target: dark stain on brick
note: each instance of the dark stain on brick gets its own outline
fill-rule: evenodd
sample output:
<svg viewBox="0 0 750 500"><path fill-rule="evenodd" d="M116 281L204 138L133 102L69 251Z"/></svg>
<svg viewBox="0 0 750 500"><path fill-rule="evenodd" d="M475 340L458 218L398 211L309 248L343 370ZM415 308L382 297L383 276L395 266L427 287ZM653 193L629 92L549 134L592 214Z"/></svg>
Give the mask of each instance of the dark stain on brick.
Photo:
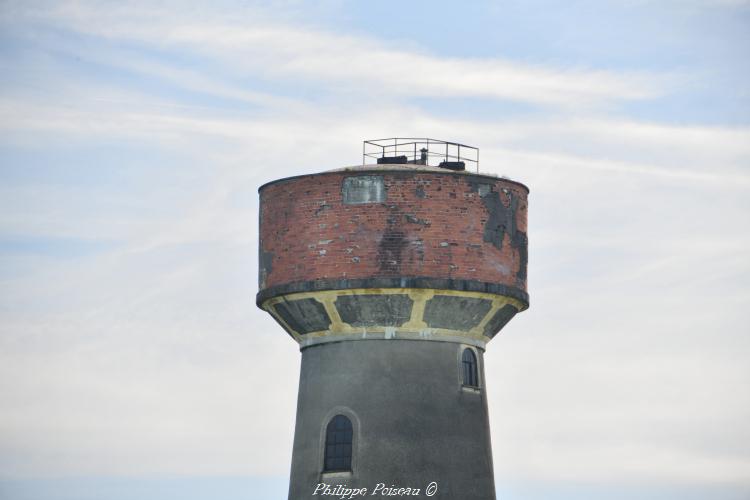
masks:
<svg viewBox="0 0 750 500"><path fill-rule="evenodd" d="M319 208L314 211L314 215L317 216L318 216L324 211L332 208L332 206L327 204L323 203Z"/></svg>
<svg viewBox="0 0 750 500"><path fill-rule="evenodd" d="M407 243L404 231L393 225L389 225L383 234L378 246L377 259L380 275L392 275L400 273L402 258L402 253Z"/></svg>
<svg viewBox="0 0 750 500"><path fill-rule="evenodd" d="M271 274L273 267L273 260L274 254L271 252L267 252L261 249L259 253L259 265L260 269L259 272L259 287L263 288L269 275Z"/></svg>
<svg viewBox="0 0 750 500"><path fill-rule="evenodd" d="M505 233L509 236L511 247L518 251L520 263L516 278L517 284L521 285L525 283L527 276L528 254L528 241L526 233L516 229L516 215L518 208L519 198L514 195L513 191L507 190L506 195L509 200L508 207L501 201L500 193L496 191L489 184L473 181L469 181L471 191L479 194L483 203L489 214L489 219L485 222L483 240L493 244L497 249L502 249Z"/></svg>
<svg viewBox="0 0 750 500"><path fill-rule="evenodd" d="M485 326L483 334L491 339L517 314L518 310L513 306L509 304L506 304L495 313Z"/></svg>
<svg viewBox="0 0 750 500"><path fill-rule="evenodd" d="M411 264L416 262L420 269L424 261L425 254L424 247L424 243L422 239L416 239L411 241L411 246L409 254L409 260Z"/></svg>
<svg viewBox="0 0 750 500"><path fill-rule="evenodd" d="M415 192L416 196L421 199L424 199L426 196L426 194L423 186L420 185L416 187Z"/></svg>
<svg viewBox="0 0 750 500"><path fill-rule="evenodd" d="M404 216L407 222L415 224L421 224L419 225L429 226L430 222L426 220L422 219L419 218L412 214L404 214Z"/></svg>
<svg viewBox="0 0 750 500"><path fill-rule="evenodd" d="M519 270L516 276L516 280L519 285L525 284L527 277L528 255L528 239L526 233L517 230L511 240L511 246L518 249L520 262L519 266Z"/></svg>

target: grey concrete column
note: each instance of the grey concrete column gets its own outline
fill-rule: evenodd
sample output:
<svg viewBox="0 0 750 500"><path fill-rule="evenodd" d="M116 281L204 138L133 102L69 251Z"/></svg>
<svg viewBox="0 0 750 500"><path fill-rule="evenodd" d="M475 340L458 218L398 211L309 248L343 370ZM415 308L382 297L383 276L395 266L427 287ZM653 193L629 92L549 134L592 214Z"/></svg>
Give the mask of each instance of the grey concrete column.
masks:
<svg viewBox="0 0 750 500"><path fill-rule="evenodd" d="M420 495L412 498L428 498L424 489L432 482L437 483L437 493L430 498L461 500L486 500L495 498L483 357L482 349L458 343L393 339L389 340L356 340L321 344L303 348L289 498L294 500L322 498L313 494L318 483L368 489L368 498L379 483L398 488L419 488ZM354 430L352 473L323 473L325 432L328 421L337 414L346 415L352 422ZM462 386L461 354L466 347L472 349L478 359L479 389Z"/></svg>

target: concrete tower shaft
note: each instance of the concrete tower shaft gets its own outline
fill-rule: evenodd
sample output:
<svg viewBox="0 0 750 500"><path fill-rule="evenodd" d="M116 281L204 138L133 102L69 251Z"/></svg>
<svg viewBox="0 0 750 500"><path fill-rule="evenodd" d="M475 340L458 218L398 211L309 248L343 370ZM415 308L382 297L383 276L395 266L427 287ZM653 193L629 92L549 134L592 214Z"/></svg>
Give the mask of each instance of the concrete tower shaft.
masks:
<svg viewBox="0 0 750 500"><path fill-rule="evenodd" d="M528 308L526 285L527 249L527 187L511 180L435 167L404 163L354 167L278 180L260 187L260 260L258 306L267 311L301 346L302 360L289 499L312 498L317 483L372 489L381 484L425 489L429 482L437 482L438 492L433 498L464 500L495 498L483 357L485 344L518 312Z"/></svg>

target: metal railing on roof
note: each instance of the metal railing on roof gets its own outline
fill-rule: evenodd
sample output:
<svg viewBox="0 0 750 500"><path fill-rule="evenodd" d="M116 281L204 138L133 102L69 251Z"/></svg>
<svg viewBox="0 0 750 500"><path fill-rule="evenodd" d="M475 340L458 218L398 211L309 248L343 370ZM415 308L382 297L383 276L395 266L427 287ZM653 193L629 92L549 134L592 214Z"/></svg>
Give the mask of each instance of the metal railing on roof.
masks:
<svg viewBox="0 0 750 500"><path fill-rule="evenodd" d="M442 167L454 170L464 170L466 163L472 164L478 172L479 156L479 149L468 145L452 142L426 138L389 138L363 141L363 165L368 158L375 159L378 164L407 164L428 165Z"/></svg>

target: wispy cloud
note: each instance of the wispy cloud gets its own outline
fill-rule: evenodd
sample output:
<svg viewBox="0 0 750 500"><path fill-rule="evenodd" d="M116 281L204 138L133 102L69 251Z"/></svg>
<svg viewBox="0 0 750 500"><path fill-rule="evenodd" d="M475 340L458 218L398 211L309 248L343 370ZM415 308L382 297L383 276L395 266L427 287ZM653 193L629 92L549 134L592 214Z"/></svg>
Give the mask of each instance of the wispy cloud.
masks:
<svg viewBox="0 0 750 500"><path fill-rule="evenodd" d="M147 44L159 50L187 49L224 63L233 75L254 75L268 79L310 82L357 94L380 94L395 96L467 96L528 102L541 105L569 108L593 107L622 100L647 99L662 95L670 79L665 75L630 72L616 72L574 67L557 68L518 62L501 58L468 59L440 57L424 51L403 49L376 39L311 29L300 25L282 24L260 9L239 9L234 18L193 10L148 6L85 5L68 3L48 9L16 7L17 14L48 26L110 41ZM216 90L217 84L209 85L205 81L200 86ZM229 94L243 96L242 92L230 89Z"/></svg>

